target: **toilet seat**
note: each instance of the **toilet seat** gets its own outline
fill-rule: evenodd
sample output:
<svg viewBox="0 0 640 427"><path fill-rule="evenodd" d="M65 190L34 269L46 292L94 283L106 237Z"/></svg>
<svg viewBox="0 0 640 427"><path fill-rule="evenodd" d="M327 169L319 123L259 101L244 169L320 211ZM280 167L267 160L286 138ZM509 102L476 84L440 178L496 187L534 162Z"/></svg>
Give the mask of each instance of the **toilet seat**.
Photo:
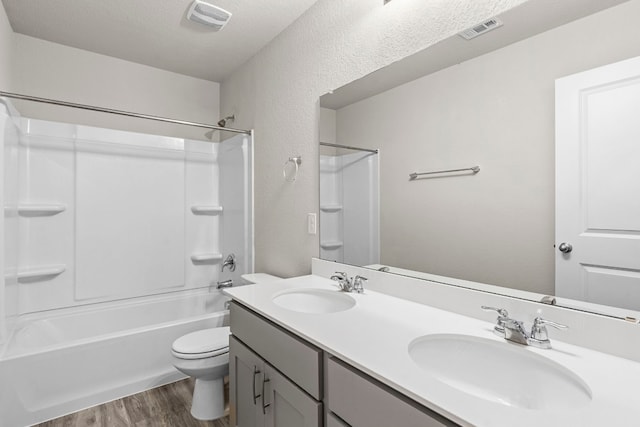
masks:
<svg viewBox="0 0 640 427"><path fill-rule="evenodd" d="M230 327L217 327L215 328L205 329L187 334L175 340L172 346L172 353L175 357L188 360L195 359L202 359L222 355L229 352L229 343Z"/></svg>

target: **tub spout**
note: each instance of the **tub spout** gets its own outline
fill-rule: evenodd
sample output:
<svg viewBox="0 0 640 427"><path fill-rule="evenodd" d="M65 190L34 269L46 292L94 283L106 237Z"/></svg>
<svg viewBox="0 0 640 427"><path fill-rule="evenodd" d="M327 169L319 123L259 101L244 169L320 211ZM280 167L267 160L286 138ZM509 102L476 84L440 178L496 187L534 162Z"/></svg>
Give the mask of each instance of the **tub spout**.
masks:
<svg viewBox="0 0 640 427"><path fill-rule="evenodd" d="M221 281L217 282L217 289L233 287L233 280L231 279L223 281Z"/></svg>
<svg viewBox="0 0 640 427"><path fill-rule="evenodd" d="M220 289L225 288L229 288L233 286L233 280L229 279L230 280L223 280L222 282L218 282L218 284L217 288Z"/></svg>

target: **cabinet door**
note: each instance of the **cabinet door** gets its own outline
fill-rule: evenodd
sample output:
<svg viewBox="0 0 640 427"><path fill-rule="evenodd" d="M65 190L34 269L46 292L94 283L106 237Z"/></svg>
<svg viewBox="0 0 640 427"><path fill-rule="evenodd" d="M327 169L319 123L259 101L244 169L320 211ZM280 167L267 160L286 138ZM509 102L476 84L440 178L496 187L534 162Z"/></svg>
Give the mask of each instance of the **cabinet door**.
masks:
<svg viewBox="0 0 640 427"><path fill-rule="evenodd" d="M317 400L322 400L321 374L322 356L322 351L295 335L272 323L268 320L233 301L230 308L231 330L232 334L272 366L277 369L301 388Z"/></svg>
<svg viewBox="0 0 640 427"><path fill-rule="evenodd" d="M265 416L265 427L319 427L322 423L322 404L308 395L273 368L265 363L264 391L265 397L263 412Z"/></svg>
<svg viewBox="0 0 640 427"><path fill-rule="evenodd" d="M419 405L336 358L330 358L327 365L328 385L327 397L329 409L352 427L387 427L392 426L415 427L452 427L457 425L432 411Z"/></svg>
<svg viewBox="0 0 640 427"><path fill-rule="evenodd" d="M240 427L264 427L264 419L262 411L262 403L261 388L264 375L264 361L234 337L230 336L229 368L230 372L230 425Z"/></svg>

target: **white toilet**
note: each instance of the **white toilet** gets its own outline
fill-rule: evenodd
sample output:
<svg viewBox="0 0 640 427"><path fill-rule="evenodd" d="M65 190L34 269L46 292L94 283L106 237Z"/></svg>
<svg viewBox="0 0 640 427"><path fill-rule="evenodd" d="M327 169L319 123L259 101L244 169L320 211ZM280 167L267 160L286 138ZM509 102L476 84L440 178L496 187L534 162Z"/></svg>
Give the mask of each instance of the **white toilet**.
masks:
<svg viewBox="0 0 640 427"><path fill-rule="evenodd" d="M201 420L213 420L224 416L224 377L229 373L229 342L230 328L225 326L201 330L187 334L175 340L172 346L173 364L180 372L195 378L195 386L193 394L191 413L194 418ZM249 283L263 283L269 281L280 280L280 278L266 274L243 274L242 279Z"/></svg>
<svg viewBox="0 0 640 427"><path fill-rule="evenodd" d="M230 327L218 327L198 331L187 334L175 340L172 346L173 364L179 371L196 379L192 402L191 413L194 418L201 420L212 420L224 416L224 376L228 375L229 369L229 341Z"/></svg>

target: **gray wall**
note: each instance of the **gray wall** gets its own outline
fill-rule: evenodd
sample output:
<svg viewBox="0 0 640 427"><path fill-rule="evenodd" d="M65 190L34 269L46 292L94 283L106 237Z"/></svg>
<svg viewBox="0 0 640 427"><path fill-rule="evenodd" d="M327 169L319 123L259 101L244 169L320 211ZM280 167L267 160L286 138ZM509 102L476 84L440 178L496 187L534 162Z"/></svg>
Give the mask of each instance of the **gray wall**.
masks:
<svg viewBox="0 0 640 427"><path fill-rule="evenodd" d="M14 34L7 17L4 8L0 6L0 90L8 91L12 89L12 70L11 66L13 57Z"/></svg>
<svg viewBox="0 0 640 427"><path fill-rule="evenodd" d="M549 294L554 294L554 216L555 166L554 79L640 54L640 30L636 21L640 13L640 0L634 0L417 80L339 110L337 114L337 135L340 143L381 148L381 263L420 271ZM408 182L409 172L468 167L478 164L483 170L476 176L451 177Z"/></svg>
<svg viewBox="0 0 640 427"><path fill-rule="evenodd" d="M215 123L219 116L219 84L71 47L15 33L15 58L14 63L15 91L31 95L179 119L198 122ZM25 102L15 102L22 115L37 118L172 136L204 139L205 130L178 126L171 126L152 121L134 119Z"/></svg>
<svg viewBox="0 0 640 427"><path fill-rule="evenodd" d="M335 110L324 108L320 108L319 115L319 141L329 143L336 143L336 125L337 115ZM327 147L327 149L332 149L331 147Z"/></svg>
<svg viewBox="0 0 640 427"><path fill-rule="evenodd" d="M244 128L255 128L255 196L256 270L283 276L292 276L309 273L311 257L318 255L318 236L309 236L306 231L306 213L318 211L318 146L319 96L388 64L425 48L459 31L520 4L526 0L451 0L393 1L384 6L382 0L320 0L301 17L222 83L221 96L222 110L236 112L236 126ZM282 176L282 165L291 155L302 155L303 162L298 179L294 184L285 182Z"/></svg>

